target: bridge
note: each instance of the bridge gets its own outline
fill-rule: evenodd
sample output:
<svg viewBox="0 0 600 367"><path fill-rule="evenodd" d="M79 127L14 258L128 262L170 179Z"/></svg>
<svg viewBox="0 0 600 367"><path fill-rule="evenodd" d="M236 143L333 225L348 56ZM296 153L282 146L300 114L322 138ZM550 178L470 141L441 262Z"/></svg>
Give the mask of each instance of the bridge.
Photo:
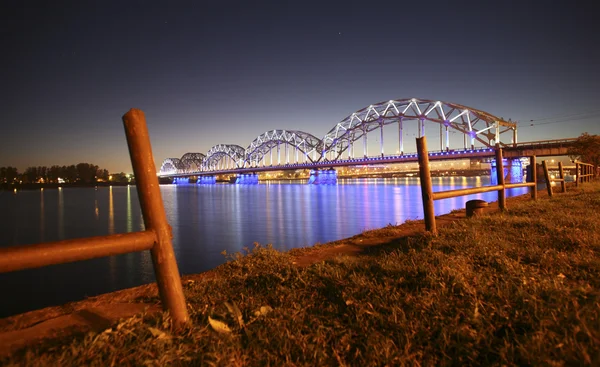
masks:
<svg viewBox="0 0 600 367"><path fill-rule="evenodd" d="M575 139L554 140L522 143L517 143L517 124L503 119L483 111L462 105L440 101L413 98L386 101L371 105L355 112L333 126L323 138L318 138L310 133L297 130L273 130L262 133L245 148L234 144L217 144L206 153L186 153L180 158L168 158L163 161L158 176L171 178L200 177L200 182L213 183L215 176L223 174L254 175L259 172L302 169L309 169L315 172L336 167L375 164L408 163L417 161L417 153L405 153L405 139L413 130L418 137L424 136L433 127L436 135L439 128L439 150L429 152L430 160L440 160L493 157L496 147L503 148L505 157L512 158L532 156L564 155ZM377 155L369 155L369 136L374 136L378 143ZM396 151L386 154L384 140L390 139L397 147ZM450 138L450 133L462 137L462 144L458 143L456 137Z"/></svg>

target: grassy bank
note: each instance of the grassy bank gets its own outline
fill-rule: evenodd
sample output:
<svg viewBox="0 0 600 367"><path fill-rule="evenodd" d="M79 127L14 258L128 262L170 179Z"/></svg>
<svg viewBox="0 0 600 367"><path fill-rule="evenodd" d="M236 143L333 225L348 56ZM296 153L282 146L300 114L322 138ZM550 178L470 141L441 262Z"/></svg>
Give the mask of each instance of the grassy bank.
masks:
<svg viewBox="0 0 600 367"><path fill-rule="evenodd" d="M231 261L215 270L216 276L200 281L185 281L185 291L193 324L178 334L170 333L168 316L135 317L121 322L103 332L49 342L0 360L2 365L201 365L450 365L598 365L600 361L600 202L600 184L588 184L580 190L537 201L512 202L508 212L454 222L440 229L439 236L420 235L409 237L394 236L401 228L391 227L365 233L363 237L384 236L391 239L387 244L369 248L361 255L340 257L305 267L295 265L295 251L284 253L262 247L253 248L250 255L234 255Z"/></svg>

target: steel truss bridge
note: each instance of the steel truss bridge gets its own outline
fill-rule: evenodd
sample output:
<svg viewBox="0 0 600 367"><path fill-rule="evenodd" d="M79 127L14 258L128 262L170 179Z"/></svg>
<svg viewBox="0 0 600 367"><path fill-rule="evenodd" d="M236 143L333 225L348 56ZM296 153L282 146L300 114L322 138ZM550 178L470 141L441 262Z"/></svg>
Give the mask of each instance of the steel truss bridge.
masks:
<svg viewBox="0 0 600 367"><path fill-rule="evenodd" d="M184 177L282 170L299 169L314 169L353 165L413 162L417 160L416 153L405 154L404 141L408 124L416 125L419 137L425 136L425 123L439 125L439 150L430 153L430 159L450 159L492 157L497 146L506 150L509 157L514 150L514 156L539 155L557 155L566 153L566 147L575 139L526 143L517 143L517 124L502 119L483 111L457 104L439 101L413 98L386 101L374 104L353 113L331 128L322 139L309 133L296 130L270 130L256 137L246 148L233 144L217 144L206 153L186 153L180 158L168 158L163 161L158 175L162 177ZM397 130L392 139L397 140L398 151L387 155L384 151L384 126L397 125ZM380 150L376 156L368 156L368 133L378 130ZM450 132L461 134L463 138L463 146L455 149L450 148ZM549 154L535 154L545 148Z"/></svg>

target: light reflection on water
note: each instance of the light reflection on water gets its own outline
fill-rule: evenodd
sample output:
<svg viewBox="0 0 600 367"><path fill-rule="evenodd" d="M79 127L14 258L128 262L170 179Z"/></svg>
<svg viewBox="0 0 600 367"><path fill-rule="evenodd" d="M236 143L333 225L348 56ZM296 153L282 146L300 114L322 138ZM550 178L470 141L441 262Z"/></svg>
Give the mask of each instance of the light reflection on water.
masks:
<svg viewBox="0 0 600 367"><path fill-rule="evenodd" d="M166 185L161 187L165 210L173 231L173 244L180 270L184 274L205 271L225 262L221 252L235 253L257 242L285 250L345 238L367 230L422 217L422 205L418 178L404 178L340 180L338 185L320 186L286 182L274 182L258 185ZM143 230L144 226L135 186L101 188L66 188L57 190L21 191L16 195L0 195L0 245L15 245ZM0 316L60 303L150 282L154 280L151 256L146 252L131 254L0 275L0 294L8 295L0 306ZM433 179L434 191L489 185L489 178L439 177ZM474 198L496 201L496 192L435 201L434 205L437 216L465 206L465 202ZM508 196L527 192L526 188L509 190Z"/></svg>

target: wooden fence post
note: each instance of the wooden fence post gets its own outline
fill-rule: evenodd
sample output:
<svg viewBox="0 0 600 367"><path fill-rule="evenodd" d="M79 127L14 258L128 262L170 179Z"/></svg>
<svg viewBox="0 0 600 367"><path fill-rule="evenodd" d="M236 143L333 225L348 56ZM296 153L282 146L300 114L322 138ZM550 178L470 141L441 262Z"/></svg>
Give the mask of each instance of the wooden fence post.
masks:
<svg viewBox="0 0 600 367"><path fill-rule="evenodd" d="M426 232L427 230L437 235L433 199L433 194L427 147L426 138L422 137L420 138L416 138L417 151L418 155L419 169L420 181L423 205Z"/></svg>
<svg viewBox="0 0 600 367"><path fill-rule="evenodd" d="M547 190L549 197L552 197L553 195L551 184L551 181L548 169L547 161L545 159L542 163L543 165L544 173L547 189Z"/></svg>
<svg viewBox="0 0 600 367"><path fill-rule="evenodd" d="M533 187L532 185L531 197L533 200L537 200L538 195L537 194L537 169L536 156L531 156L530 159L530 166L532 167L531 172L532 170L532 178L534 185Z"/></svg>
<svg viewBox="0 0 600 367"><path fill-rule="evenodd" d="M498 143L496 146L495 156L497 173L497 177L498 185L505 186L504 172L503 161L502 150ZM506 202L505 189L504 187L498 190L498 203L500 210L506 210Z"/></svg>
<svg viewBox="0 0 600 367"><path fill-rule="evenodd" d="M559 169L560 179L562 180L561 183L561 192L564 193L566 192L566 184L564 180L565 178L562 161L558 163Z"/></svg>
<svg viewBox="0 0 600 367"><path fill-rule="evenodd" d="M576 167L575 172L576 178L575 183L576 181L576 187L580 186L579 185L580 179L580 175L579 170L580 172L580 167L579 163L576 162L575 165Z"/></svg>
<svg viewBox="0 0 600 367"><path fill-rule="evenodd" d="M162 200L149 136L143 111L136 109L131 109L122 117L135 178L138 195L146 229L155 232L157 240L151 250L152 260L163 307L169 311L173 320L173 327L181 326L189 321L189 316L187 310L180 277L172 244L172 237L171 228L168 224Z"/></svg>

